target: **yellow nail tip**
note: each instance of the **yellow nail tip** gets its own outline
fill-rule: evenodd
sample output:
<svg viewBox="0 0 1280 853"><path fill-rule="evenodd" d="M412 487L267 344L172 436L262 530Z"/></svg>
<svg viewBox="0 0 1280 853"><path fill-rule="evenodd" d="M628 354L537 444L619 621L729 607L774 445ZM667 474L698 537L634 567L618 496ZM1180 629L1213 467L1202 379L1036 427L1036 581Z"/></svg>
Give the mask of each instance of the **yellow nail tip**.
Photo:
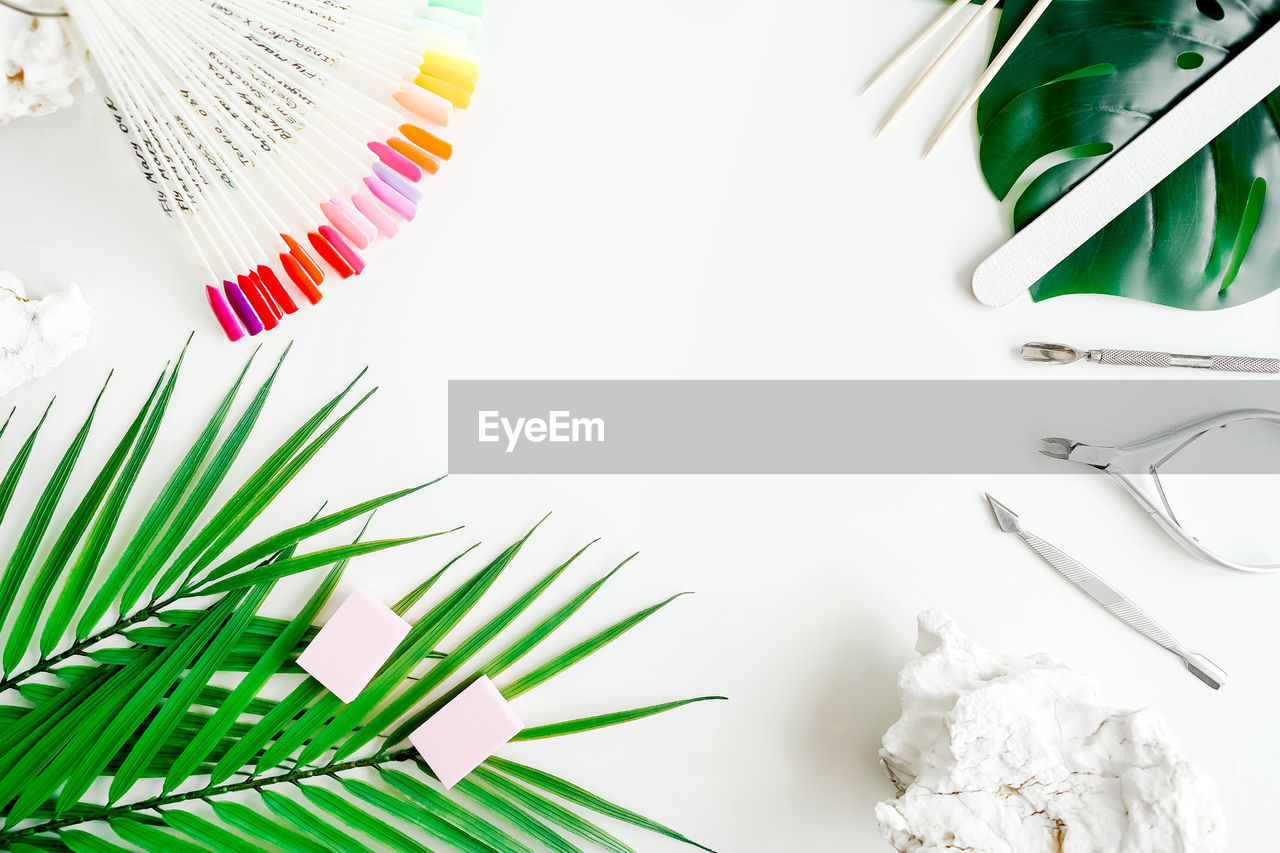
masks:
<svg viewBox="0 0 1280 853"><path fill-rule="evenodd" d="M440 51L426 51L420 69L424 75L432 76L473 93L480 71L475 63Z"/></svg>
<svg viewBox="0 0 1280 853"><path fill-rule="evenodd" d="M470 104L471 93L465 89L447 81L429 74L420 74L414 81L416 85L445 99L458 108L465 109Z"/></svg>

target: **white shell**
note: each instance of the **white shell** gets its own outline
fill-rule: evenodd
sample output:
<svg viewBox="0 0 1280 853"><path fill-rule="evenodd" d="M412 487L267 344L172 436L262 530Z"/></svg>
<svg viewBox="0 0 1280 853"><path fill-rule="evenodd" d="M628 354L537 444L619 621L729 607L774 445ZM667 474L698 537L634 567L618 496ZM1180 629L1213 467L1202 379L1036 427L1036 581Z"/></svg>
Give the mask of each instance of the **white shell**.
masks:
<svg viewBox="0 0 1280 853"><path fill-rule="evenodd" d="M87 344L90 325L90 309L75 284L65 290L52 293L40 300L28 300L21 282L11 273L0 271L0 395L6 394L28 381L45 375Z"/></svg>
<svg viewBox="0 0 1280 853"><path fill-rule="evenodd" d="M1002 657L974 643L943 613L929 610L919 616L919 659L905 666L898 681L903 714L884 736L880 757L901 795L875 808L882 833L899 852L962 850L979 853L1226 853L1226 823L1212 782L1185 759L1161 718L1149 711L1126 711L1098 705L1093 686L1078 672L1041 656Z"/></svg>
<svg viewBox="0 0 1280 853"><path fill-rule="evenodd" d="M0 6L0 124L24 115L42 115L72 104L74 86L79 82L86 92L93 88L83 56L72 44L64 18L35 18Z"/></svg>

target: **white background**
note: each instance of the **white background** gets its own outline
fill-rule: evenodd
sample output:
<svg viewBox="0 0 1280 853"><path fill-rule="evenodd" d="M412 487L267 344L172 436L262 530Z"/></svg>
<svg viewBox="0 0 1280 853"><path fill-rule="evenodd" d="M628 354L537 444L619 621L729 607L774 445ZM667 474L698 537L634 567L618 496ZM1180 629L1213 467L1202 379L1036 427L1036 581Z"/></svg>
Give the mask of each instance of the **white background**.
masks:
<svg viewBox="0 0 1280 853"><path fill-rule="evenodd" d="M978 45L897 130L875 142L871 132L897 91L854 97L873 68L936 12L930 0L768 3L751 0L630 4L489 0L481 90L453 131L457 157L427 184L427 205L400 238L371 252L365 276L326 284L326 299L265 339L264 360L297 341L244 471L327 394L366 363L381 392L269 514L273 530L310 513L323 498L342 504L445 472L445 381L450 378L1001 378L1144 375L1085 364L1055 372L1016 363L1012 347L1035 338L1097 346L1276 355L1277 297L1226 312L1198 314L1091 296L987 310L968 296L968 272L1007 235L1006 216L982 186L971 141L962 132L926 164L917 157L928 131L981 65ZM624 728L510 750L728 851L882 850L871 808L890 791L875 758L880 734L896 717L895 672L913 655L915 613L930 606L949 610L981 641L1006 652L1049 652L1095 676L1105 702L1162 711L1191 758L1219 781L1236 849L1266 849L1279 831L1272 770L1280 759L1274 653L1280 642L1276 580L1229 577L1184 557L1103 477L1046 479L716 478L452 478L376 518L377 535L395 535L467 524L467 531L359 563L359 582L392 597L474 540L493 553L547 511L555 511L503 587L511 592L589 539L603 537L572 576L583 583L638 548L642 555L569 630L573 640L675 590L697 590L613 647L518 703L530 724L709 692L732 697ZM0 128L0 266L18 273L36 294L78 281L96 311L91 346L55 374L12 395L23 432L51 394L59 397L50 437L68 438L108 368L118 370L92 451L100 456L191 328L198 332L159 458L174 462L251 347L220 341L198 287L93 96L60 114ZM1170 629L1232 673L1220 696L1200 686L1171 657L1132 634L1070 588L1014 539L998 535L980 496L991 489L1041 534L1127 589ZM648 835L621 832L642 850L678 849ZM297 583L273 602L284 613L306 587ZM154 490L164 474L157 463L143 479ZM37 458L48 466L57 443L49 440Z"/></svg>

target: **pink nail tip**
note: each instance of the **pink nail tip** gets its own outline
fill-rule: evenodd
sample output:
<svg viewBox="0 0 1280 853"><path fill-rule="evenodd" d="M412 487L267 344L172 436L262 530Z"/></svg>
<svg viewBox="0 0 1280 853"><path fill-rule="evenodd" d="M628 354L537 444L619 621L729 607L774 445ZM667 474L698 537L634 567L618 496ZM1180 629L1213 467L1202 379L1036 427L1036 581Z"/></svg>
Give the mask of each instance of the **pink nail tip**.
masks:
<svg viewBox="0 0 1280 853"><path fill-rule="evenodd" d="M394 97L401 105L410 111L441 126L448 126L452 113L452 106L446 99L425 90L415 85L405 83L395 92Z"/></svg>
<svg viewBox="0 0 1280 853"><path fill-rule="evenodd" d="M407 179L416 183L422 179L422 170L417 164L385 143L379 141L369 142L368 147L376 154L381 161Z"/></svg>
<svg viewBox="0 0 1280 853"><path fill-rule="evenodd" d="M353 269L355 274L360 274L366 268L366 263L362 258L341 235L338 231L330 226L320 226L319 232Z"/></svg>
<svg viewBox="0 0 1280 853"><path fill-rule="evenodd" d="M451 788L473 771L524 728L523 724L488 676L482 676L411 733L409 740L444 786Z"/></svg>
<svg viewBox="0 0 1280 853"><path fill-rule="evenodd" d="M330 198L330 203L336 206L362 231L367 235L371 242L379 233L376 225L357 209L351 201L341 196L336 195Z"/></svg>
<svg viewBox="0 0 1280 853"><path fill-rule="evenodd" d="M395 236L398 232L398 227L395 222L374 200L363 194L358 193L352 196L353 204L376 228L380 235L390 238Z"/></svg>
<svg viewBox="0 0 1280 853"><path fill-rule="evenodd" d="M211 308L218 322L229 340L234 342L243 338L245 333L222 292L213 286L206 286L207 297Z"/></svg>
<svg viewBox="0 0 1280 853"><path fill-rule="evenodd" d="M321 210L333 227L351 242L361 249L368 248L372 237L363 230L349 217L345 211L331 201L321 203Z"/></svg>
<svg viewBox="0 0 1280 853"><path fill-rule="evenodd" d="M393 210L403 218L412 221L417 214L417 207L406 198L376 176L364 178L365 184L373 195L382 203Z"/></svg>
<svg viewBox="0 0 1280 853"><path fill-rule="evenodd" d="M345 703L354 701L411 630L410 624L365 590L357 588L342 604L298 658L299 666Z"/></svg>

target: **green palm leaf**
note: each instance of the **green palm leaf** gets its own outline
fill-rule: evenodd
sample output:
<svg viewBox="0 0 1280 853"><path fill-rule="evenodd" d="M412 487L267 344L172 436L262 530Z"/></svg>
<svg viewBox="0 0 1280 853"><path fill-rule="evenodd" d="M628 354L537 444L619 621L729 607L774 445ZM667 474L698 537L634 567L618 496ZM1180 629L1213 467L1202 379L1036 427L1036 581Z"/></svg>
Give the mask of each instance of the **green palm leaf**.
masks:
<svg viewBox="0 0 1280 853"><path fill-rule="evenodd" d="M282 356L226 431L248 364L133 527L124 509L162 438L164 416L178 382L182 358L160 378L83 494L66 494L105 392L105 387L26 518L0 577L0 618L14 615L5 639L0 707L0 851L235 853L266 848L295 853L462 850L472 853L578 853L590 848L629 853L631 847L578 813L587 810L684 841L678 833L550 774L495 758L451 791L445 791L412 748L396 748L409 732L480 675L500 676L561 631L620 567L584 586L512 640L498 641L576 567L588 548L573 553L457 637L460 625L484 606L540 523L440 594L435 588L449 570L473 555L475 544L413 584L392 608L403 617L422 607L406 639L357 700L345 706L310 677L299 679L296 658L318 631L313 622L338 588L350 561L365 554L404 546L442 533L367 540L363 529L349 543L302 549L303 543L358 519L425 487L398 490L279 530L244 548L235 544L360 409L368 393L341 409L356 381L326 401L218 504L233 462L246 451L283 365ZM675 598L663 601L574 644L510 684L505 692L515 696L547 682L648 619ZM521 737L535 742L626 723L719 697L699 697L536 727ZM278 579L326 569L297 615L285 620L260 614ZM8 513L48 409L0 479L0 521ZM112 542L123 543L120 559L103 564ZM356 770L375 770L376 784L348 776ZM70 507L65 524L52 523L65 499ZM258 795L247 804L230 798L246 792ZM149 778L161 793L145 795ZM90 601L70 632L84 598Z"/></svg>
<svg viewBox="0 0 1280 853"><path fill-rule="evenodd" d="M1189 0L1077 0L1052 4L980 99L978 114L982 171L992 192L1002 200L1018 191L1014 224L1019 229L1061 197L1246 46L1280 16L1277 0L1234 0L1230 4ZM1273 273L1280 258L1280 194L1269 191L1280 184L1280 95L1272 94L1037 283L1031 293L1038 300L1069 293L1107 293L1195 310L1221 309L1257 298L1280 286ZM1032 7L1034 0L1006 0L994 49L999 52Z"/></svg>

